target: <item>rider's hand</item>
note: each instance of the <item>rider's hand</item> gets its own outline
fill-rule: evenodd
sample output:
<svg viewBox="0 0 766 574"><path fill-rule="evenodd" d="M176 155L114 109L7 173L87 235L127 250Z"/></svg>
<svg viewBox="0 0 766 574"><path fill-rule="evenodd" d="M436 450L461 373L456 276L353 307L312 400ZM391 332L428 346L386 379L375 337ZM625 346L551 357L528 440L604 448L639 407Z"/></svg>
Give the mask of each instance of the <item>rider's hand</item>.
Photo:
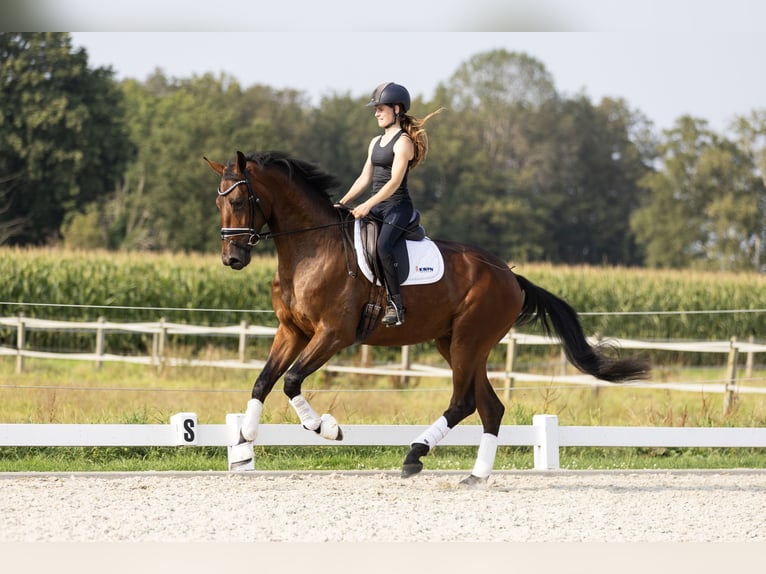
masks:
<svg viewBox="0 0 766 574"><path fill-rule="evenodd" d="M356 219L361 219L367 216L371 210L371 206L366 202L360 204L351 210L351 214L352 213Z"/></svg>

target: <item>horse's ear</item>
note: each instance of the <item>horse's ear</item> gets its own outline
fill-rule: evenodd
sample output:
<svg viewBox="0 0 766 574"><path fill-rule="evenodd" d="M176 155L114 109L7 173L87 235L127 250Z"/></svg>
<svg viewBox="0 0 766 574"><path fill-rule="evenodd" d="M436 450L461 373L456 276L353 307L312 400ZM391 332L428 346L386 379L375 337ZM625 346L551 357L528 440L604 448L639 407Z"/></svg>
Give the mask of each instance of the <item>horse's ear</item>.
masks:
<svg viewBox="0 0 766 574"><path fill-rule="evenodd" d="M225 166L219 163L213 161L203 156L203 158L213 170L217 173L222 176Z"/></svg>
<svg viewBox="0 0 766 574"><path fill-rule="evenodd" d="M244 154L240 151L237 151L237 165L239 173L244 174L246 170L246 165L247 161Z"/></svg>

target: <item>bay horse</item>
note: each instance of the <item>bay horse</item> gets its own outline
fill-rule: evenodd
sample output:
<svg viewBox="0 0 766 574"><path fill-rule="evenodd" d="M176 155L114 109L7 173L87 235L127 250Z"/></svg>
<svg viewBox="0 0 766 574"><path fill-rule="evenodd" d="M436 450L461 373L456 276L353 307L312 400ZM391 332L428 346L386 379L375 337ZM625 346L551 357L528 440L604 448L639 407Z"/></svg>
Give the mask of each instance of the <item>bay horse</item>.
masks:
<svg viewBox="0 0 766 574"><path fill-rule="evenodd" d="M332 203L329 191L338 185L336 179L313 164L279 152L261 152L247 155L237 150L236 160L225 165L203 158L220 177L216 202L221 214L222 263L238 271L250 263L252 247L265 237L273 240L277 255L277 268L272 285L272 305L279 323L265 366L256 378L242 423L240 441L251 446L256 437L264 402L278 380L284 375L284 391L304 427L330 440L342 440L342 431L332 414L318 415L301 393L302 382L341 350L359 342L359 326L371 292L371 281L351 271L355 255L348 236L354 218ZM442 416L412 442L402 465L402 477L411 477L424 469L421 459L463 419L478 411L483 429L474 469L460 484L469 486L485 484L493 468L504 407L487 378L488 354L514 326L536 323L559 339L569 361L581 371L604 381L619 382L648 377L649 365L641 359L611 357L587 343L576 312L569 304L511 270L503 260L481 249L454 242L436 241L444 260L444 274L437 282L425 285L404 285L401 292L408 308L406 323L395 327L375 326L364 340L365 344L383 346L410 345L432 340L452 370L452 397Z"/></svg>

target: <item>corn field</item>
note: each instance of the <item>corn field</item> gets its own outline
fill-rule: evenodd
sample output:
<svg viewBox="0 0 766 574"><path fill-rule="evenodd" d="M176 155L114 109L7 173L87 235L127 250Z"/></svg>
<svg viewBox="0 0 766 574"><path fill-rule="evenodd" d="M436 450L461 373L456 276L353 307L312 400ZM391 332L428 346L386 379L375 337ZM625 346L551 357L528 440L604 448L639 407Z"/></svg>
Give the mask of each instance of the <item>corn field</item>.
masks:
<svg viewBox="0 0 766 574"><path fill-rule="evenodd" d="M277 325L271 309L270 287L277 261L272 257L255 258L247 269L237 272L221 265L218 255L133 253L0 248L0 316L23 315L51 319L93 321L101 317L114 321L155 321L162 318L175 322L202 325L233 325L244 321L256 325ZM569 302L580 314L585 332L610 337L645 339L725 340L731 337L763 339L766 335L766 276L753 273L745 274L530 264L513 269ZM77 334L36 333L35 344L77 348ZM8 344L14 333L2 332L3 344ZM143 346L147 342L136 339L125 344ZM70 341L63 344L61 337L69 337Z"/></svg>

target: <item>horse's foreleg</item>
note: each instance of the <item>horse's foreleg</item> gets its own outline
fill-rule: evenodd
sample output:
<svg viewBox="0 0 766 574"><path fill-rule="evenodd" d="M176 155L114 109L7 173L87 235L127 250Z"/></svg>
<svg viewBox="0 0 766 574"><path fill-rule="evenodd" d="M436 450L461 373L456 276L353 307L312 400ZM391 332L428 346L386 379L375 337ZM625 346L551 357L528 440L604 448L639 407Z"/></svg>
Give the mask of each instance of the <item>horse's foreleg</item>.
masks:
<svg viewBox="0 0 766 574"><path fill-rule="evenodd" d="M243 442L252 442L256 439L264 402L276 383L302 349L305 347L307 341L303 336L281 325L276 334L268 357L265 366L257 378L252 391L252 397L248 402L241 429L241 437Z"/></svg>
<svg viewBox="0 0 766 574"><path fill-rule="evenodd" d="M256 439L263 407L263 403L258 399L250 399L248 402L245 414L240 431L242 442L252 442Z"/></svg>
<svg viewBox="0 0 766 574"><path fill-rule="evenodd" d="M289 402L299 416L302 426L307 429L315 432L324 438L330 440L343 440L343 434L335 418L331 415L326 413L319 416L314 410L302 394L292 397Z"/></svg>
<svg viewBox="0 0 766 574"><path fill-rule="evenodd" d="M311 406L302 394L299 394L288 400L300 419L302 426L308 430L315 431L321 427L321 418Z"/></svg>
<svg viewBox="0 0 766 574"><path fill-rule="evenodd" d="M326 413L319 416L301 393L302 384L306 377L313 373L328 361L333 355L353 341L345 342L334 332L326 331L318 331L313 337L284 377L284 391L297 414L304 428L312 431L329 440L342 440L343 433L334 417Z"/></svg>

